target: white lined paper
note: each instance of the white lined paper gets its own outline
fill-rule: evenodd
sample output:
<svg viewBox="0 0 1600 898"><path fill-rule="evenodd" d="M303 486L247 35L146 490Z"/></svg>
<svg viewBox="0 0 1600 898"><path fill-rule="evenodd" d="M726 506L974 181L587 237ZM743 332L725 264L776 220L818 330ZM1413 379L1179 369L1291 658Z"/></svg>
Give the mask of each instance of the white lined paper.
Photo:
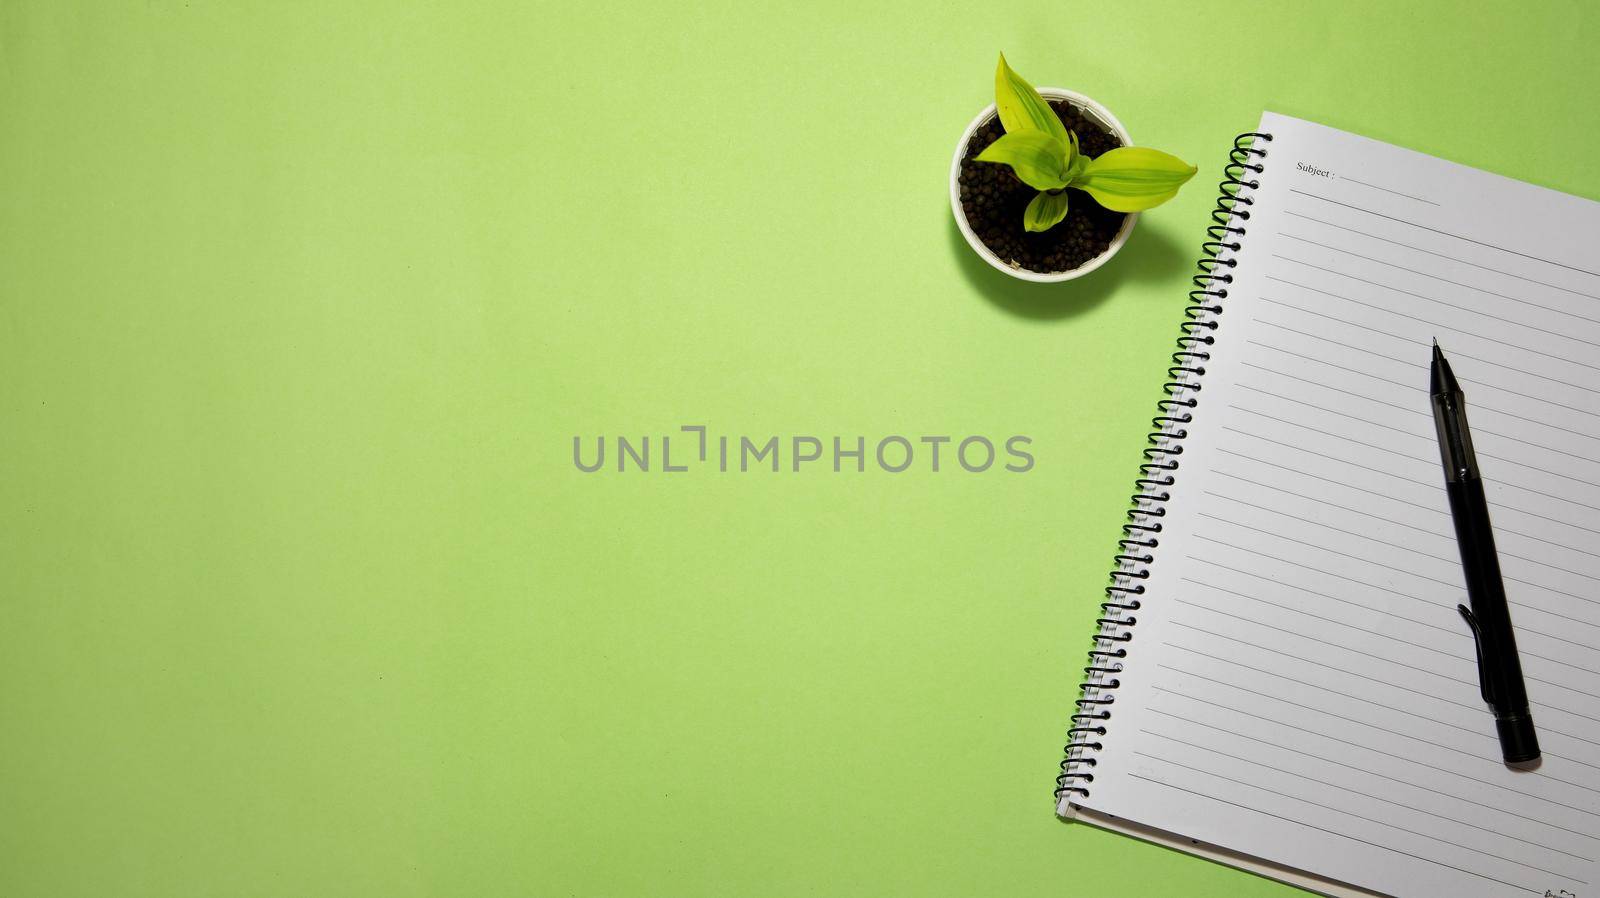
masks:
<svg viewBox="0 0 1600 898"><path fill-rule="evenodd" d="M1268 112L1259 130L1274 134L1247 228L1179 472L1090 794L1080 805L1364 888L1397 895L1594 894L1600 887L1600 476L1592 449L1600 439L1600 258L1600 205ZM1464 592L1426 392L1428 352L1434 336L1442 343L1465 389L1544 759L1535 771L1506 769L1478 689L1472 639L1454 610ZM1331 175L1302 173L1296 161Z"/></svg>

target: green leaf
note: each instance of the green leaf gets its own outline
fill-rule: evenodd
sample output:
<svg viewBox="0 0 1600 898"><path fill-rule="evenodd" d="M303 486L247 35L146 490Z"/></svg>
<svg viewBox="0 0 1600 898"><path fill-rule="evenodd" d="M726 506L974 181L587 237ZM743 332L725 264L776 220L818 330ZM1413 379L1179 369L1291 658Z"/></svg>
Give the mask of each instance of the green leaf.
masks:
<svg viewBox="0 0 1600 898"><path fill-rule="evenodd" d="M1059 189L1067 184L1067 154L1070 148L1067 144L1039 131L1026 131L1004 134L975 157L975 161L1008 164L1021 180L1038 190Z"/></svg>
<svg viewBox="0 0 1600 898"><path fill-rule="evenodd" d="M1047 230L1062 220L1068 213L1068 196L1065 190L1057 193L1043 192L1036 195L1026 208L1024 215L1025 230L1032 232L1041 232Z"/></svg>
<svg viewBox="0 0 1600 898"><path fill-rule="evenodd" d="M1197 169L1174 156L1157 150L1139 147L1124 147L1111 150L1090 161L1079 176L1073 180L1073 186L1086 191L1105 208L1121 212L1137 212L1152 208L1172 198L1180 187L1192 177Z"/></svg>
<svg viewBox="0 0 1600 898"><path fill-rule="evenodd" d="M1030 131L1042 132L1067 145L1069 140L1065 127L1046 101L1039 95L1036 89L1010 69L1001 53L996 74L996 108L1006 133L1020 133Z"/></svg>
<svg viewBox="0 0 1600 898"><path fill-rule="evenodd" d="M1075 132L1069 131L1070 145L1071 150L1066 175L1069 184L1080 177L1090 160L1081 154Z"/></svg>

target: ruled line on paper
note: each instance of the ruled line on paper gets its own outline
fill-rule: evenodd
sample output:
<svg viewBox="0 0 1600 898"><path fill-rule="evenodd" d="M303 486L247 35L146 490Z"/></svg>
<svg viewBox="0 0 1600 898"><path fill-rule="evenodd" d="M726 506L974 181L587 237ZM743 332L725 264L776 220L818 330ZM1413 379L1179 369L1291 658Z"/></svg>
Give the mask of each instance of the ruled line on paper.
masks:
<svg viewBox="0 0 1600 898"><path fill-rule="evenodd" d="M1352 599L1314 590L1304 584L1296 583L1293 588L1298 592L1312 595L1348 606L1383 615L1389 621L1403 621L1450 635L1458 640L1471 640L1471 634L1459 627L1452 628L1398 614L1394 608L1363 604ZM1282 587L1284 581L1238 567L1227 565L1210 558L1194 555L1192 559L1200 563L1258 580L1267 585ZM1521 655L1600 677L1600 669L1582 666L1572 662L1536 653L1522 648ZM1590 648L1584 644L1567 641L1544 633L1518 626L1518 631L1544 636L1581 648ZM1399 640L1411 646L1421 646L1417 639ZM1412 598L1381 589L1378 591L1404 598ZM1212 584L1201 583L1213 589L1223 589ZM1243 598L1253 598L1235 592Z"/></svg>
<svg viewBox="0 0 1600 898"><path fill-rule="evenodd" d="M1285 535L1279 532L1252 526L1208 512L1198 512L1200 516L1228 525L1332 554L1365 566L1378 567L1426 581L1454 590L1462 588L1462 583L1422 573L1415 569L1389 564L1349 552L1344 552ZM1555 587L1505 576L1507 580L1554 595L1590 604L1600 604L1600 600L1572 595ZM1545 607L1524 602L1513 602L1513 606L1542 613L1594 628L1600 629L1600 621L1594 621L1562 614ZM1455 565L1447 562L1448 569L1455 570Z"/></svg>
<svg viewBox="0 0 1600 898"><path fill-rule="evenodd" d="M1301 330L1258 316L1255 322L1269 327L1374 358L1382 359L1420 370L1426 370L1429 366L1420 362L1410 361L1329 337ZM1480 386L1557 408L1564 414L1574 413L1600 419L1600 413L1577 408L1546 397L1513 390L1495 381L1477 377L1471 383L1475 392ZM1600 434L1591 434L1566 428L1549 421L1515 414L1502 408L1494 408L1495 413L1540 426L1563 431L1581 437L1600 440ZM1509 368L1519 373L1567 386L1571 385L1557 379ZM1452 351L1452 357L1473 358L1462 353ZM1482 364L1503 368L1509 367L1490 362L1482 362ZM1475 407L1483 408L1482 403L1474 403ZM1248 340L1253 343L1260 341Z"/></svg>
<svg viewBox="0 0 1600 898"><path fill-rule="evenodd" d="M1432 331L1454 333L1474 337L1502 346L1519 350L1551 360L1594 371L1600 371L1600 366L1593 365L1568 357L1547 352L1511 342L1492 335L1465 329L1456 324L1440 323L1389 308L1272 275L1264 275L1266 279L1345 301L1358 306L1428 325Z"/></svg>
<svg viewBox="0 0 1600 898"><path fill-rule="evenodd" d="M1290 748L1266 739L1254 739L1254 744L1275 748L1299 756L1352 771L1364 777L1376 777L1393 783L1464 803L1477 812L1483 808L1480 803L1461 796L1383 774L1370 768L1357 767L1338 760L1298 749ZM1223 747L1201 744L1185 740L1160 731L1145 727L1141 730L1153 736L1205 752L1224 753L1239 758L1238 747ZM1502 808L1501 813L1600 844L1600 838L1591 833L1565 827L1542 818L1527 816ZM1186 723L1237 738L1236 733L1186 718L1176 718ZM1563 851L1564 854L1583 860L1593 859ZM1367 795L1348 786L1338 786L1363 795ZM1262 763L1247 758L1252 765Z"/></svg>
<svg viewBox="0 0 1600 898"><path fill-rule="evenodd" d="M1189 702L1217 707L1231 714L1296 730L1311 735L1342 741L1323 731L1287 722L1283 716L1270 716L1241 708L1238 703L1228 703L1198 697L1156 684L1155 691L1175 695ZM1492 757L1493 751L1476 754L1389 728L1371 727L1389 736L1404 739L1474 761L1482 762L1480 769L1492 770L1504 766ZM1599 795L1600 791L1538 769L1521 774L1524 779L1551 782ZM1178 644L1173 644L1174 648L1214 660L1222 660L1216 656ZM1404 710L1386 706L1388 710L1402 712ZM1424 752L1426 750L1413 747L1412 752ZM1340 718L1335 713L1326 716Z"/></svg>
<svg viewBox="0 0 1600 898"><path fill-rule="evenodd" d="M1345 506L1319 496L1308 496L1304 493L1299 493L1276 483L1263 483L1259 480L1253 480L1219 469L1215 472L1228 479L1252 485L1281 495L1294 496L1316 504L1321 510L1330 507L1362 516L1372 520L1380 520L1387 523L1393 523L1399 527L1407 527L1423 535L1432 535L1450 542L1452 547L1456 543L1456 536L1444 528L1433 530L1379 514L1375 514L1367 509L1355 509L1355 507ZM1575 552L1580 555L1585 555L1591 559L1600 559L1600 552L1592 552L1549 539L1509 527L1494 526L1494 534L1499 535L1516 536L1549 546L1564 552ZM1372 493L1383 498L1391 498L1400 503L1425 511L1448 520L1451 514L1441 507L1429 506L1393 496L1385 496L1380 493ZM1513 554L1508 556L1532 563L1544 563L1518 555ZM1249 411L1244 408L1234 408L1238 411Z"/></svg>
<svg viewBox="0 0 1600 898"><path fill-rule="evenodd" d="M1600 278L1600 273L1515 250L1496 244L1485 242L1369 209L1293 188L1290 192L1354 210L1420 229L1535 261L1541 262L1578 273Z"/></svg>
<svg viewBox="0 0 1600 898"><path fill-rule="evenodd" d="M1413 671L1425 673L1461 684L1471 686L1476 684L1475 663L1474 659L1461 655L1459 659L1471 665L1474 672L1471 676L1461 677L1445 674L1425 668L1400 662L1386 656L1378 655L1338 643L1326 642L1319 642L1320 647L1340 650L1409 669ZM1191 599L1186 599L1181 602L1185 607L1198 607L1225 616L1241 623L1253 624L1283 635L1292 635L1310 639L1294 632L1236 615L1231 612L1196 602ZM1555 733L1580 742L1596 747L1600 747L1600 741L1595 741L1570 733L1553 729L1542 725L1541 729L1548 732ZM1416 692L1416 690L1405 689L1421 696L1433 698L1453 704L1470 711L1476 711L1475 705L1469 702L1457 702L1441 698L1431 693ZM1546 703L1540 703L1536 706L1545 710L1558 711L1580 717L1586 716L1565 707ZM1358 698L1353 696L1291 678L1282 677L1309 686L1338 694L1348 698ZM1560 757L1600 771L1600 766L1569 757L1551 754L1550 757ZM1186 624L1180 624L1186 627L1226 639L1233 638L1203 630L1197 626ZM1278 654L1285 653L1244 640L1240 640L1254 647ZM1270 673L1240 662L1235 662L1237 666L1243 667L1263 673ZM1536 681L1550 685L1549 681L1541 680L1530 677ZM1444 723L1439 720L1423 717L1435 723ZM1447 657L1455 657L1446 653L1440 652ZM1450 724L1459 729L1467 728ZM1379 707L1389 707L1380 703ZM1384 682L1379 679L1374 682Z"/></svg>
<svg viewBox="0 0 1600 898"><path fill-rule="evenodd" d="M1438 530L1431 530L1376 514L1371 511L1338 504L1324 498L1307 495L1275 484L1269 484L1217 469L1216 473L1222 476L1278 493L1299 498L1313 503L1319 508L1333 508L1363 516L1371 519L1411 528L1417 532L1435 536L1455 544L1455 536L1442 528ZM1447 519L1450 515L1442 509L1405 500L1395 499L1399 502ZM1560 544L1553 544L1561 548L1569 548Z"/></svg>
<svg viewBox="0 0 1600 898"><path fill-rule="evenodd" d="M1272 677L1361 703L1365 706L1373 706L1403 714L1411 718L1455 729L1475 738L1496 739L1492 734L1421 714L1413 709L1404 709L1375 702L1370 698L1355 695L1285 675L1244 664L1232 664L1229 666L1249 670L1257 674ZM1160 667L1228 687L1244 691L1305 710L1321 713L1344 721L1406 738L1413 738L1408 734L1336 713L1326 709L1287 699L1260 690L1256 684L1246 685L1229 682L1161 663ZM1439 748L1454 749L1423 739L1416 739ZM1182 697L1203 701L1193 696L1182 695ZM1476 758L1480 755L1464 753Z"/></svg>
<svg viewBox="0 0 1600 898"><path fill-rule="evenodd" d="M1513 888L1517 888L1536 895L1542 894L1537 888L1517 884L1443 862L1436 859L1410 853L1391 846L1365 840L1340 831L1317 826L1300 819L1286 817L1205 793L1199 792L1134 772L1131 777L1195 795L1258 814L1314 830L1446 868Z"/></svg>
<svg viewBox="0 0 1600 898"><path fill-rule="evenodd" d="M1341 181L1345 181L1405 198L1435 206L1441 205L1432 200L1406 193L1386 187L1359 180L1345 175L1341 174L1337 176Z"/></svg>
<svg viewBox="0 0 1600 898"><path fill-rule="evenodd" d="M1420 649L1448 658L1453 661L1470 664L1475 660L1462 653L1449 651L1418 642L1413 639L1404 639L1384 630L1361 626L1324 615L1319 615L1291 605L1272 601L1185 575L1182 580L1210 590L1255 603L1272 607L1298 615L1312 618L1409 648ZM1191 598L1178 599L1185 604L1203 608L1234 617L1233 612L1195 601ZM1439 627L1442 632L1450 632Z"/></svg>
<svg viewBox="0 0 1600 898"><path fill-rule="evenodd" d="M1318 526L1381 545L1390 545L1387 539L1334 526L1296 514L1249 502L1234 496L1207 490L1206 493L1221 499L1275 515ZM1511 558L1580 578L1590 580L1600 586L1600 577L1515 553L1499 551L1501 557ZM1451 567L1459 563L1459 556L1441 552L1426 552L1408 545L1407 550L1419 555L1440 561ZM1456 544L1453 536L1402 524L1406 529L1427 535L1441 537L1452 546ZM1599 554L1578 550L1576 554L1592 558L1600 558ZM1593 600L1578 596L1569 596L1582 601L1600 604L1600 599ZM1526 582L1513 578L1506 578L1519 583Z"/></svg>
<svg viewBox="0 0 1600 898"><path fill-rule="evenodd" d="M1492 858L1531 870L1565 878L1581 885L1587 885L1585 881L1572 874L1509 858L1480 847L1467 845L1436 835L1415 830L1378 818L1370 817L1308 798L1284 791L1269 790L1259 785L1230 777L1209 768L1201 768L1142 752L1135 753L1175 767L1206 775L1251 788L1260 789L1279 796L1388 828L1472 852L1478 856Z"/></svg>
<svg viewBox="0 0 1600 898"><path fill-rule="evenodd" d="M1331 508L1405 528L1421 535L1433 536L1455 546L1456 538L1452 532L1441 529L1435 530L1376 514L1368 510L1354 508L1336 503L1327 499L1299 493L1281 486L1253 480L1218 469L1217 474L1279 494L1295 497L1314 504L1319 509ZM1546 544L1557 550L1568 551L1587 557L1600 559L1600 553L1594 553L1517 530L1496 525L1495 531L1497 535L1511 535ZM1397 499L1396 500L1447 519L1450 515L1442 509ZM1535 564L1541 564L1545 562L1512 553L1504 553L1508 556Z"/></svg>
<svg viewBox="0 0 1600 898"><path fill-rule="evenodd" d="M1246 362L1241 364L1279 377L1298 381L1305 384L1358 398L1365 398L1379 405L1389 405L1401 411L1411 411L1361 394L1336 388L1327 384L1310 381L1284 371L1253 363ZM1600 488L1600 483L1592 482L1565 472L1558 472L1536 466L1521 460L1513 461L1502 456L1480 451L1477 456L1508 462L1516 466L1558 477L1564 481ZM1600 506L1591 505L1564 495L1550 493L1511 480L1502 476L1496 479L1494 483L1507 487L1538 494L1546 498L1567 502L1595 511L1600 511ZM1346 461L1306 448L1262 437L1266 440L1313 455L1336 461ZM1369 468L1367 469L1414 483L1425 483L1414 479L1402 477L1383 470ZM1223 430L1238 430L1228 425ZM1442 490L1442 483L1433 484ZM1305 403L1312 406L1316 403Z"/></svg>
<svg viewBox="0 0 1600 898"><path fill-rule="evenodd" d="M1247 549L1204 533L1196 533L1194 538L1319 574L1340 579L1358 585L1414 601L1425 601L1419 597L1400 592L1343 574L1273 555L1260 548ZM1582 649L1592 651L1595 647L1590 643L1576 641L1544 631L1531 628L1520 622L1517 626L1517 633L1527 633ZM1514 603L1515 607L1537 612L1541 609Z"/></svg>
<svg viewBox="0 0 1600 898"><path fill-rule="evenodd" d="M1498 830L1491 829L1454 817L1362 790L1351 785L1334 782L1255 759L1249 759L1245 761L1251 766L1265 769L1291 776L1303 781L1332 788L1367 799L1428 816L1441 821L1513 841L1581 861L1592 862L1596 859L1558 848L1544 842L1538 842ZM1202 746L1146 729L1142 731L1169 741L1189 747L1203 750ZM1149 758L1176 763L1162 755L1140 751L1135 753Z"/></svg>
<svg viewBox="0 0 1600 898"><path fill-rule="evenodd" d="M1337 253L1420 276L1522 305L1570 318L1591 326L1599 324L1593 317L1487 289L1481 286L1449 279L1439 275L1362 254L1336 246L1286 232L1279 232L1280 236ZM1276 257L1361 282L1432 302L1448 305L1468 311L1473 309L1422 294L1402 289L1388 283L1358 278L1336 269L1323 268L1298 259L1277 255Z"/></svg>
<svg viewBox="0 0 1600 898"><path fill-rule="evenodd" d="M1274 720L1257 718L1262 722L1314 736L1351 748L1364 750L1373 754L1447 775L1452 778L1476 783L1509 793L1506 802L1521 798L1530 799L1599 819L1600 811L1568 804L1556 799L1464 774L1457 769L1430 764L1412 755L1401 755L1385 751L1370 744L1354 742L1329 734L1319 733ZM1238 731L1206 723L1153 706L1149 710L1153 713L1192 725L1210 729L1228 736L1239 737ZM1252 743L1272 746L1320 760L1339 763L1303 749L1292 748L1255 735L1248 737ZM1398 781L1433 791L1412 781ZM1594 838L1590 834L1573 830L1568 831ZM1439 792L1445 796L1453 793ZM1565 828L1551 824L1560 830Z"/></svg>
<svg viewBox="0 0 1600 898"><path fill-rule="evenodd" d="M1302 710L1322 715L1388 735L1415 741L1433 748L1475 760L1486 760L1498 743L1497 737L1485 729L1476 729L1428 717L1410 709L1402 709L1377 703L1370 699L1351 695L1257 668L1247 668L1257 673L1305 686L1355 701L1370 709L1375 707L1401 714L1414 721L1419 720L1455 730L1477 741L1483 748L1479 751L1469 751L1416 736L1393 727L1379 726L1366 720L1271 694L1254 684L1246 685L1233 683L1161 664L1164 668L1204 681ZM1157 684L1155 689L1195 702L1215 704L1210 700ZM1543 755L1594 769L1595 765L1546 750ZM1568 736L1576 741L1584 741L1541 724L1540 733Z"/></svg>
<svg viewBox="0 0 1600 898"><path fill-rule="evenodd" d="M1287 402L1296 407L1310 407L1317 411L1412 438L1425 440L1436 439L1427 433L1416 430L1407 430L1393 425L1356 416L1309 401L1303 397L1292 397L1251 384L1240 382L1237 387ZM1249 411L1238 405L1237 400L1228 407L1238 410ZM1287 421L1288 419L1273 415L1268 415L1276 421Z"/></svg>
<svg viewBox="0 0 1600 898"><path fill-rule="evenodd" d="M1326 482L1377 497L1420 507L1427 507L1416 503L1398 499L1390 494L1370 490L1341 481L1321 476L1315 473L1288 467L1279 463L1248 455L1232 449L1223 448L1218 450L1221 454L1230 455L1247 460L1254 464L1266 465L1288 471L1297 475ZM1585 527L1580 524L1550 517L1516 506L1507 504L1503 500L1496 503L1496 508L1523 514L1550 522L1600 535L1600 530ZM1439 484L1424 481L1408 480L1406 481L1420 486L1443 490Z"/></svg>
<svg viewBox="0 0 1600 898"><path fill-rule="evenodd" d="M1263 295L1257 298L1260 302L1288 309L1369 333L1391 337L1412 346L1429 347L1429 340L1418 337L1410 337L1374 327L1370 324L1328 314L1286 302L1282 299ZM1583 388L1568 381L1488 359L1451 347L1451 357L1467 358L1479 363L1558 385ZM1600 415L1580 409L1571 409L1580 413L1596 417ZM1352 343L1340 343L1347 348L1356 348ZM1375 355L1379 355L1368 348L1363 350ZM1268 323L1265 319L1257 318L1263 323Z"/></svg>
<svg viewBox="0 0 1600 898"><path fill-rule="evenodd" d="M1457 263L1574 295L1591 299L1600 300L1600 296L1551 283L1534 279L1521 275L1430 250L1390 238L1320 219L1290 210L1284 210L1284 214L1376 240L1409 250L1445 259Z"/></svg>
<svg viewBox="0 0 1600 898"><path fill-rule="evenodd" d="M1405 382L1331 363L1325 360L1251 338L1244 341L1249 344L1260 346L1267 350L1340 370L1426 396L1426 389L1423 384ZM1510 417L1529 423L1564 431L1587 439L1600 439L1593 435L1572 431L1539 419L1529 418L1504 409L1497 405L1492 405L1477 401L1472 404L1472 408ZM1590 456L1576 454L1511 436L1505 433L1480 427L1474 427L1474 434L1485 434L1555 452L1586 462L1592 461ZM1410 410L1416 415L1431 420L1431 412L1419 408ZM1476 380L1471 383L1474 390L1481 386L1496 386L1491 382ZM1559 407L1558 403L1547 400L1537 400ZM1525 395L1523 398L1536 399Z"/></svg>
<svg viewBox="0 0 1600 898"><path fill-rule="evenodd" d="M1466 702L1457 701L1414 689L1391 680L1382 679L1321 662L1318 668L1367 681L1392 689L1413 694L1428 700L1452 705L1474 712L1481 712L1481 706ZM1250 649L1304 663L1305 658L1248 640L1223 634L1194 625L1173 620L1172 624L1218 639L1236 643ZM1544 702L1535 704L1539 710L1560 712L1588 720L1600 722L1600 720L1567 707ZM1452 680L1461 685L1476 686L1476 679L1466 680L1440 674L1433 674L1443 679ZM1600 795L1599 789L1563 780L1558 780L1578 788L1582 788ZM1553 775L1541 771L1537 774L1555 779ZM1185 647L1175 642L1168 644L1180 649ZM1337 649L1342 646L1329 646Z"/></svg>
<svg viewBox="0 0 1600 898"><path fill-rule="evenodd" d="M1541 327L1522 320L1507 317L1447 301L1378 281L1363 278L1335 269L1317 265L1302 259L1275 253L1271 257L1290 263L1364 284L1450 308L1454 310L1541 333L1547 336L1565 339L1600 349L1600 342L1584 339L1567 332Z"/></svg>

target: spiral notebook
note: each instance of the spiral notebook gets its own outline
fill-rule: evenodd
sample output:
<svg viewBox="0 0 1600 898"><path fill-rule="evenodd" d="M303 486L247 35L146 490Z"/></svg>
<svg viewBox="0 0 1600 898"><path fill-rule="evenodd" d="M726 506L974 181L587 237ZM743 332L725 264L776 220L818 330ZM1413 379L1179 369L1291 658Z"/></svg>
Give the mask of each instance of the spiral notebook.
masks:
<svg viewBox="0 0 1600 898"><path fill-rule="evenodd" d="M1127 523L1057 785L1058 812L1336 895L1594 896L1600 889L1600 409L1600 205L1308 122L1270 113L1236 144ZM1477 687L1473 640L1454 608L1465 594L1426 393L1430 342L1437 336L1465 387L1544 759L1534 770L1505 767Z"/></svg>

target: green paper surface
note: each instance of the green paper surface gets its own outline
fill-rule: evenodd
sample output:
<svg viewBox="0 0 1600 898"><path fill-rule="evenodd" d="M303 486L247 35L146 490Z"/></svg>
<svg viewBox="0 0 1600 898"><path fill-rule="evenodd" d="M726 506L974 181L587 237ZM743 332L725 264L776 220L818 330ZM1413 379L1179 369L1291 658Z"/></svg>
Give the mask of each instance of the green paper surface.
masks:
<svg viewBox="0 0 1600 898"><path fill-rule="evenodd" d="M1227 148L1268 107L1567 191L1596 197L1596 16L1586 5L1074 3L698 4L11 2L0 7L0 895L73 896L1284 895L1287 887L1055 818L1049 793L1096 606ZM991 97L997 51L1036 84L1081 90L1110 107L1138 141L1201 166L1175 201L1144 215L1123 253L1085 282L1039 287L993 273L964 245L949 216L947 175L957 136ZM579 472L572 437L674 435L673 453L693 445L682 424L740 436L1031 436L1032 471L830 469L735 472Z"/></svg>

